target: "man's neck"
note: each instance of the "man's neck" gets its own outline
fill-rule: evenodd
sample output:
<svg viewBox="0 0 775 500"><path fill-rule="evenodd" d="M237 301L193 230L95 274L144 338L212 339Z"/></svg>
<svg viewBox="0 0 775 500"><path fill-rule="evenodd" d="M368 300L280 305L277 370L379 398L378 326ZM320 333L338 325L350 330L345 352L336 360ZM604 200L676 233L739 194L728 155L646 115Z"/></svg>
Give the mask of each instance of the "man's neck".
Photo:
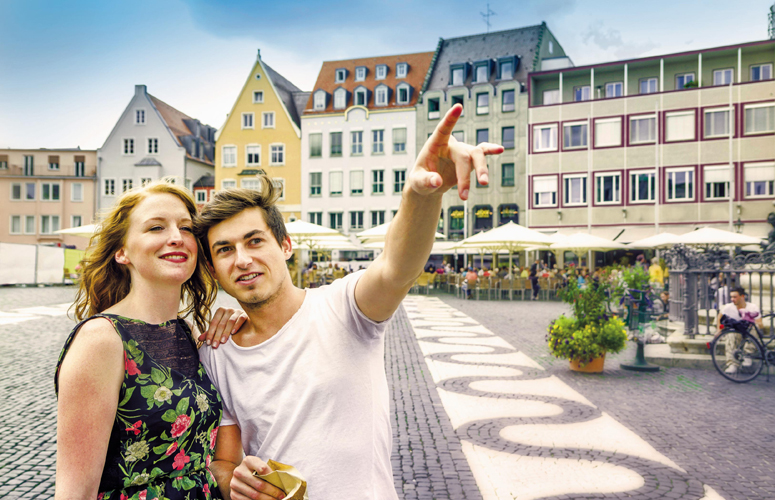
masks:
<svg viewBox="0 0 775 500"><path fill-rule="evenodd" d="M233 340L242 347L248 347L260 344L271 338L285 326L302 306L306 292L293 286L288 279L286 283L277 294L261 304L247 304L240 302L241 306L248 316L248 320L238 332L233 336Z"/></svg>

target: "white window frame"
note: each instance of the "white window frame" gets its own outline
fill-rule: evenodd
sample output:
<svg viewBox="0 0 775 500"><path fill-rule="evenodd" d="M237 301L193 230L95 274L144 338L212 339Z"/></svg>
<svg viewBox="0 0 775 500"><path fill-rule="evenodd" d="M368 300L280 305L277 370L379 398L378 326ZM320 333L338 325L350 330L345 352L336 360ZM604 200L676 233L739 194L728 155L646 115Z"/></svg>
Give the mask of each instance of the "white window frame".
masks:
<svg viewBox="0 0 775 500"><path fill-rule="evenodd" d="M145 125L146 123L146 109L144 108L135 108L135 125Z"/></svg>
<svg viewBox="0 0 775 500"><path fill-rule="evenodd" d="M375 169L371 171L372 175L371 188L371 195L380 196L385 195L385 169Z"/></svg>
<svg viewBox="0 0 775 500"><path fill-rule="evenodd" d="M582 86L577 86L573 88L573 98L574 102L585 102L591 100L592 97L590 85L580 85ZM581 90L581 99L577 99L577 91ZM584 97L586 92L586 100Z"/></svg>
<svg viewBox="0 0 775 500"><path fill-rule="evenodd" d="M143 187L153 182L153 179L149 177L142 177L140 180L140 186Z"/></svg>
<svg viewBox="0 0 775 500"><path fill-rule="evenodd" d="M125 177L127 178L121 178L121 192L122 194L127 191L131 190L134 186L133 185L133 179L131 178ZM126 187L127 185L128 183L128 188Z"/></svg>
<svg viewBox="0 0 775 500"><path fill-rule="evenodd" d="M323 148L323 136L322 132L310 132L308 135L309 157L312 158L322 158ZM316 136L320 137L320 153L316 155L313 155L313 147L311 137Z"/></svg>
<svg viewBox="0 0 775 500"><path fill-rule="evenodd" d="M45 235L53 234L61 228L61 223L59 215L53 215L47 214L40 216L40 234L47 234ZM44 231L45 225L48 225L48 230ZM56 219L56 229L54 228L55 226L54 222ZM46 223L43 222L46 221Z"/></svg>
<svg viewBox="0 0 775 500"><path fill-rule="evenodd" d="M324 110L326 107L326 98L327 96L325 91L321 90L315 92L313 96L313 110Z"/></svg>
<svg viewBox="0 0 775 500"><path fill-rule="evenodd" d="M328 192L329 197L339 197L343 196L344 188L344 180L343 171L339 170L335 171L329 171L329 194ZM335 176L339 176L339 191L333 191L336 183L334 182Z"/></svg>
<svg viewBox="0 0 775 500"><path fill-rule="evenodd" d="M563 123L563 150L567 150L584 149L588 148L589 142L589 127L588 120L580 120L582 121L566 122ZM575 127L577 126L582 126L586 127L583 140L584 144L577 146L573 146L566 144L565 140L566 136L566 128Z"/></svg>
<svg viewBox="0 0 775 500"><path fill-rule="evenodd" d="M256 104L262 104L264 101L264 95L263 90L254 90L253 93L253 103Z"/></svg>
<svg viewBox="0 0 775 500"><path fill-rule="evenodd" d="M235 179L222 179L221 182L221 190L225 190L235 188L237 187L237 180Z"/></svg>
<svg viewBox="0 0 775 500"><path fill-rule="evenodd" d="M401 82L396 88L396 104L408 104L411 99L411 86L405 82ZM402 89L406 91L406 99L401 99L401 93Z"/></svg>
<svg viewBox="0 0 775 500"><path fill-rule="evenodd" d="M630 116L628 125L629 129L629 144L651 144L656 143L657 137L657 124L656 126L657 114L646 114L640 115ZM632 129L634 121L641 121L643 120L653 120L653 128L654 138L646 140L638 140L634 134Z"/></svg>
<svg viewBox="0 0 775 500"><path fill-rule="evenodd" d="M40 201L45 202L58 202L62 201L62 187L61 183L57 182L41 182L39 188L40 186ZM52 199L53 191L53 186L59 186L58 193L58 199ZM48 186L49 194L49 198L47 199L44 198L44 186Z"/></svg>
<svg viewBox="0 0 775 500"><path fill-rule="evenodd" d="M623 188L621 171L613 172L609 171L607 172L596 172L594 176L595 182L594 188L595 192L595 205L618 205L622 203L622 194ZM614 183L614 187L619 186L615 191L614 201L606 201L602 200L602 196L603 190L601 189L604 177L614 177L619 181Z"/></svg>
<svg viewBox="0 0 775 500"><path fill-rule="evenodd" d="M84 198L83 187L83 183L77 182L75 183L70 183L70 190L71 194L70 201L73 202L83 202ZM75 189L76 185L80 187L80 196L78 199L75 195Z"/></svg>
<svg viewBox="0 0 775 500"><path fill-rule="evenodd" d="M196 190L195 191L195 197L196 203L202 204L203 203L207 203L207 190L203 189L198 189ZM199 196L202 195L204 196Z"/></svg>
<svg viewBox="0 0 775 500"><path fill-rule="evenodd" d="M398 63L396 66L396 78L406 78L408 74L408 63Z"/></svg>
<svg viewBox="0 0 775 500"><path fill-rule="evenodd" d="M669 168L665 169L665 180L664 184L665 196L665 200L667 203L686 202L690 202L695 201L696 197L697 186L696 172L694 167L676 167L674 168ZM690 173L692 178L691 183L691 197L677 198L671 198L675 190L675 183L673 183L673 193L669 193L670 183L670 174L681 173L683 172Z"/></svg>
<svg viewBox="0 0 775 500"><path fill-rule="evenodd" d="M353 106L368 106L368 90L364 87L359 87L354 90L353 95ZM358 96L363 95L363 103L361 104L358 103Z"/></svg>
<svg viewBox="0 0 775 500"><path fill-rule="evenodd" d="M573 207L586 206L588 202L588 190L589 192L588 178L588 174L570 174L562 176L563 207ZM570 183L568 182L576 179L581 179L586 182L581 182L583 199L581 202L574 202L570 200L571 189L569 189Z"/></svg>
<svg viewBox="0 0 775 500"><path fill-rule="evenodd" d="M405 154L407 151L407 143L408 137L407 132L407 127L403 126L394 126L391 132L391 139L393 144L392 151L393 154ZM396 140L397 136L396 131L400 131L398 130L403 130L404 140L403 142L397 142ZM396 147L401 144L403 145L400 149Z"/></svg>
<svg viewBox="0 0 775 500"><path fill-rule="evenodd" d="M308 196L316 198L322 196L323 188L323 172L319 171L309 172L309 191ZM312 191L317 187L317 192ZM317 182L313 181L316 180Z"/></svg>
<svg viewBox="0 0 775 500"><path fill-rule="evenodd" d="M475 94L476 104L476 115L484 115L489 114L490 95L489 92L478 92ZM486 97L486 101L487 101L486 105L480 105L479 98L482 96Z"/></svg>
<svg viewBox="0 0 775 500"><path fill-rule="evenodd" d="M238 161L238 157L237 146L232 144L222 145L222 153L221 157L222 159L221 163L223 168L232 168L237 167ZM231 160L230 156L227 156L226 151L227 148L230 148L233 152L233 160L227 163L227 159Z"/></svg>
<svg viewBox="0 0 775 500"><path fill-rule="evenodd" d="M542 105L549 105L556 104L560 103L560 93L559 89L551 89L549 90L544 90L542 98Z"/></svg>
<svg viewBox="0 0 775 500"><path fill-rule="evenodd" d="M697 118L695 110L666 112L664 116L664 140L666 143L673 142L680 142L697 140L696 133L697 133L696 126L696 122ZM670 129L669 122L671 118L681 117L679 116L692 116L693 121L693 125L691 128L693 136L690 138L669 139Z"/></svg>
<svg viewBox="0 0 775 500"><path fill-rule="evenodd" d="M270 147L270 161L269 166L278 166L285 165L286 159L286 151L284 143L273 143L269 145ZM282 148L277 151L282 157L280 161L275 161L275 147Z"/></svg>
<svg viewBox="0 0 775 500"><path fill-rule="evenodd" d="M23 234L24 229L22 225L22 215L9 215L9 235L19 235ZM13 226L14 228L14 219L18 219L18 231L14 231Z"/></svg>
<svg viewBox="0 0 775 500"><path fill-rule="evenodd" d="M124 137L122 141L122 156L133 156L135 153L135 138Z"/></svg>
<svg viewBox="0 0 775 500"><path fill-rule="evenodd" d="M71 215L70 218L70 228L79 227L83 224L83 217L80 215ZM79 222L77 225L75 220L76 216L79 220Z"/></svg>
<svg viewBox="0 0 775 500"><path fill-rule="evenodd" d="M375 106L379 106L383 107L388 105L389 101L389 88L385 85L381 85L376 87L374 92L375 96Z"/></svg>
<svg viewBox="0 0 775 500"><path fill-rule="evenodd" d="M743 125L743 134L746 136L751 136L763 134L770 134L775 132L775 102L766 102L764 103L749 104L744 106ZM747 119L749 109L758 109L760 108L773 108L772 114L771 127L769 130L755 131L752 132L747 130L748 118Z"/></svg>
<svg viewBox="0 0 775 500"><path fill-rule="evenodd" d="M630 170L627 172L628 176L628 183L630 196L629 197L629 204L651 204L656 202L656 198L658 195L656 188L656 169L642 169L638 170ZM634 175L638 176L644 174L649 176L648 184L647 188L650 195L653 192L654 199L635 199L635 197L639 192L634 182L640 183L639 179L633 181L632 176Z"/></svg>
<svg viewBox="0 0 775 500"><path fill-rule="evenodd" d="M245 146L245 156L246 166L261 166L261 144L252 143ZM251 161L251 155L256 156L258 161ZM257 149L257 152L250 153L251 148Z"/></svg>
<svg viewBox="0 0 775 500"><path fill-rule="evenodd" d="M367 68L364 66L360 66L355 68L355 80L356 82L365 81L367 72Z"/></svg>
<svg viewBox="0 0 775 500"><path fill-rule="evenodd" d="M467 77L467 73L466 66L458 64L450 68L450 81L449 86L461 86L465 85L465 82ZM456 82L455 79L455 74L458 70L461 73L462 77L460 81Z"/></svg>
<svg viewBox="0 0 775 500"><path fill-rule="evenodd" d="M730 108L729 106L709 108L703 109L703 138L712 138L729 137L730 133L733 133L735 129L734 118L734 108ZM708 116L711 113L727 112L728 114L724 123L728 130L724 133L718 133L708 134L707 132L709 123Z"/></svg>
<svg viewBox="0 0 775 500"><path fill-rule="evenodd" d="M380 155L385 154L384 144L385 130L383 129L373 129L371 132L372 141L371 155ZM377 140L378 135L380 135L380 140Z"/></svg>
<svg viewBox="0 0 775 500"><path fill-rule="evenodd" d="M491 73L490 63L488 61L484 63L480 63L474 64L473 69L473 76L475 80L471 83L485 83L489 82L489 80ZM479 71L480 67L484 69L484 78L480 79Z"/></svg>
<svg viewBox="0 0 775 500"><path fill-rule="evenodd" d="M364 210L353 210L349 212L350 218L349 230L353 231L358 231L364 229ZM356 219L360 219L359 221Z"/></svg>
<svg viewBox="0 0 775 500"><path fill-rule="evenodd" d="M341 68L335 70L335 83L342 83L346 80L347 74L347 70L342 68Z"/></svg>
<svg viewBox="0 0 775 500"><path fill-rule="evenodd" d="M729 177L731 170L731 166L727 164L725 165L708 165L702 166L703 172L703 200L707 201L728 200L730 193L730 186ZM708 186L711 182L708 181L708 172L719 171L723 170L726 174L726 180L721 182L725 185L724 187L726 195L722 197L719 197L711 195L709 196L707 192ZM713 182L714 185L717 182Z"/></svg>
<svg viewBox="0 0 775 500"><path fill-rule="evenodd" d="M152 155L159 155L159 139L155 137L148 137L146 142L147 144L147 154Z"/></svg>
<svg viewBox="0 0 775 500"><path fill-rule="evenodd" d="M405 168L393 169L393 194L399 195L402 194L404 187L406 183L406 177L407 171ZM400 188L397 188L400 183Z"/></svg>
<svg viewBox="0 0 775 500"><path fill-rule="evenodd" d="M599 148L620 147L623 145L622 128L622 117L617 117L613 118L594 119L594 147ZM601 135L598 131L598 125L607 125L609 124L616 124L618 135L618 141L608 144L600 144Z"/></svg>
<svg viewBox="0 0 775 500"><path fill-rule="evenodd" d="M285 179L280 177L272 177L271 180L277 190L278 186L280 190L280 195L277 199L277 201L284 201L286 198Z"/></svg>
<svg viewBox="0 0 775 500"><path fill-rule="evenodd" d="M334 91L333 95L334 105L333 104L334 109L339 109L339 110L347 108L347 90L343 88L339 88Z"/></svg>
<svg viewBox="0 0 775 500"><path fill-rule="evenodd" d="M354 170L350 172L350 196L363 196L364 192L364 170Z"/></svg>
<svg viewBox="0 0 775 500"><path fill-rule="evenodd" d="M322 225L322 220L323 212L308 212L308 221L313 224Z"/></svg>
<svg viewBox="0 0 775 500"><path fill-rule="evenodd" d="M639 79L638 83L638 87L639 95L643 95L655 93L659 92L659 83L657 77L647 77ZM647 87L646 92L643 92L643 83L646 83ZM653 82L653 90L651 90L652 86Z"/></svg>
<svg viewBox="0 0 775 500"><path fill-rule="evenodd" d="M717 69L713 71L713 86L724 86L729 85L734 82L735 75L734 72L734 68L725 68L721 69ZM721 83L716 83L720 80L719 76L721 76L725 78L726 73L729 73L729 82Z"/></svg>
<svg viewBox="0 0 775 500"><path fill-rule="evenodd" d="M343 229L343 211L337 211L335 212L328 212L329 218L329 225L332 229L339 230ZM331 221L332 215L336 219L336 223L331 227Z"/></svg>
<svg viewBox="0 0 775 500"><path fill-rule="evenodd" d="M371 227L377 227L385 223L386 219L386 210L370 210ZM381 218L380 216L381 213Z"/></svg>
<svg viewBox="0 0 775 500"><path fill-rule="evenodd" d="M115 196L116 192L116 178L103 178L102 193L103 196L108 197ZM107 188L110 186L110 189Z"/></svg>
<svg viewBox="0 0 775 500"><path fill-rule="evenodd" d="M773 79L773 63L762 63L758 64L751 65L749 71L750 81L765 81ZM769 74L769 78L762 78L761 76L762 72L762 68L768 68ZM755 80L753 76L754 68L759 68L760 78L756 79Z"/></svg>
<svg viewBox="0 0 775 500"><path fill-rule="evenodd" d="M696 80L696 76L694 72L688 72L686 73L676 74L675 77L675 86L676 90L682 90L686 88L685 85L690 82L692 82ZM678 82L679 77L684 79L684 85L683 87L679 87ZM687 77L691 77L691 78L688 83L687 81Z"/></svg>
<svg viewBox="0 0 775 500"><path fill-rule="evenodd" d="M11 183L10 188L9 196L11 201L25 201L25 194L24 183L19 182ZM19 186L19 197L17 198L14 197L14 186Z"/></svg>
<svg viewBox="0 0 775 500"><path fill-rule="evenodd" d="M241 117L242 117L241 126L242 130L249 129L255 129L255 112L242 112Z"/></svg>
<svg viewBox="0 0 775 500"><path fill-rule="evenodd" d="M24 218L24 226L22 230L23 234L27 234L32 235L37 234L37 221L35 215L25 215ZM32 222L32 231L27 231L27 222L31 220Z"/></svg>
<svg viewBox="0 0 775 500"><path fill-rule="evenodd" d="M557 207L559 202L558 177L557 175L546 175L544 176L536 176L532 177L532 195L533 207L542 208L553 207ZM536 181L540 181L543 180L552 180L554 191L536 191ZM535 196L546 193L553 193L554 203L540 203L540 199Z"/></svg>
<svg viewBox="0 0 775 500"><path fill-rule="evenodd" d="M388 69L387 65L383 64L381 64L376 66L375 71L375 80L382 80L386 78L387 78Z"/></svg>
<svg viewBox="0 0 775 500"><path fill-rule="evenodd" d="M743 164L743 173L744 199L760 199L771 198L775 196L775 162L771 161L765 161L763 162L748 162ZM748 195L748 182L766 182L770 183L767 187L769 192L762 195ZM763 180L749 180L745 172L749 169L760 168L769 168L772 175L768 176L765 175Z"/></svg>
<svg viewBox="0 0 775 500"><path fill-rule="evenodd" d="M549 124L533 125L533 152L541 152L558 151L558 124L556 123ZM540 131L544 130L549 129L550 131L549 144L541 146L541 136Z"/></svg>
<svg viewBox="0 0 775 500"><path fill-rule="evenodd" d="M351 142L351 151L350 156L363 156L363 140L364 130L351 130L350 132Z"/></svg>
<svg viewBox="0 0 775 500"><path fill-rule="evenodd" d="M605 84L605 98L622 97L623 95L623 82L610 82ZM609 90L613 89L613 93L616 93L618 87L618 95L610 95L613 94Z"/></svg>
<svg viewBox="0 0 775 500"><path fill-rule="evenodd" d="M274 129L276 125L275 116L275 111L269 111L267 112L262 112L262 129ZM268 120L272 122L268 124Z"/></svg>

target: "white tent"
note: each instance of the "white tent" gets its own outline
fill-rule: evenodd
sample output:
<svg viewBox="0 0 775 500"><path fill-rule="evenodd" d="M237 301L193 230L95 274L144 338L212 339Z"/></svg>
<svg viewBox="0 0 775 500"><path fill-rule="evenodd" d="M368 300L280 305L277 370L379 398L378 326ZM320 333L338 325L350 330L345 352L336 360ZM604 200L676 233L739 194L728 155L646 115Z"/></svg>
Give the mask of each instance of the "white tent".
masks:
<svg viewBox="0 0 775 500"><path fill-rule="evenodd" d="M349 239L334 229L299 220L285 224L286 229L291 239L294 249L319 250L331 250L331 247L321 248L325 241L331 242L346 240L348 244L352 245ZM297 284L301 289L301 272L298 272ZM299 253L297 266L301 271L301 256Z"/></svg>
<svg viewBox="0 0 775 500"><path fill-rule="evenodd" d="M758 245L761 239L715 228L706 227L676 237L675 243L679 243L687 245L712 245L716 244L728 246Z"/></svg>
<svg viewBox="0 0 775 500"><path fill-rule="evenodd" d="M678 236L672 233L664 232L666 233L661 233L629 243L628 246L635 249L654 249L669 248L673 246L677 241Z"/></svg>
<svg viewBox="0 0 775 500"><path fill-rule="evenodd" d="M624 249L628 247L621 243L585 233L576 233L569 236L564 240L551 245L549 249L556 250L568 250L573 252L580 259L582 255L591 251L607 251L617 249Z"/></svg>
<svg viewBox="0 0 775 500"><path fill-rule="evenodd" d="M371 228L360 232L356 235L362 242L366 242L383 241L386 237L389 227L391 223L389 222L384 224L377 226ZM445 236L439 233L435 233L435 239L443 239Z"/></svg>
<svg viewBox="0 0 775 500"><path fill-rule="evenodd" d="M78 236L84 237L91 238L98 229L98 225L94 224L90 224L86 225L53 231L58 234L62 234Z"/></svg>
<svg viewBox="0 0 775 500"><path fill-rule="evenodd" d="M517 224L510 222L505 224L484 232L479 233L461 241L457 246L459 248L476 248L482 256L482 262L485 250L494 251L501 250L505 250L509 252L509 269L512 269L512 264L513 252L523 250L529 247L539 246L547 249L551 242L551 237L539 232Z"/></svg>

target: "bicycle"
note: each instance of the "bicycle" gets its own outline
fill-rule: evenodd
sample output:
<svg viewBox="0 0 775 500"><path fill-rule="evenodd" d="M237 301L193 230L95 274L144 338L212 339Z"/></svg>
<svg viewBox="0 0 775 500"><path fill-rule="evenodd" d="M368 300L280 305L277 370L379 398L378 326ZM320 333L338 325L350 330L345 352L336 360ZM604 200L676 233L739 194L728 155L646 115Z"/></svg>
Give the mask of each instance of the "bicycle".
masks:
<svg viewBox="0 0 775 500"><path fill-rule="evenodd" d="M761 330L753 323L749 323L748 330L743 332L730 328L724 328L708 345L711 352L713 363L718 372L727 379L736 383L745 383L755 379L761 372L764 366L767 366L767 379L769 383L769 367L775 365L775 331L771 330L765 342ZM730 364L727 360L726 350L728 346L734 346L734 350L730 357L734 361ZM775 313L762 315L762 319L775 316ZM756 331L756 335L751 334L751 327ZM729 368L736 365L736 369Z"/></svg>

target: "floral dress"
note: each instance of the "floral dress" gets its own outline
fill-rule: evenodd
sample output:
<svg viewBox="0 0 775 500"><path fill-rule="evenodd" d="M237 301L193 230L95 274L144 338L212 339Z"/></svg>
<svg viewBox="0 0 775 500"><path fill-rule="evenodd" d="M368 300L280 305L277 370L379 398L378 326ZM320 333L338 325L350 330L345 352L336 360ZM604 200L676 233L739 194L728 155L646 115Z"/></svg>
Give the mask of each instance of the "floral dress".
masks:
<svg viewBox="0 0 775 500"><path fill-rule="evenodd" d="M111 314L96 315L110 320L124 343L125 373L101 479L98 499L132 500L221 499L220 492L209 467L222 412L221 398L199 361L191 333L184 320L172 320L156 326ZM162 344L162 348L174 359L189 357L189 376L153 359L144 346L133 337L132 330ZM57 363L55 382L57 394L59 368L82 321L73 330L67 340Z"/></svg>

